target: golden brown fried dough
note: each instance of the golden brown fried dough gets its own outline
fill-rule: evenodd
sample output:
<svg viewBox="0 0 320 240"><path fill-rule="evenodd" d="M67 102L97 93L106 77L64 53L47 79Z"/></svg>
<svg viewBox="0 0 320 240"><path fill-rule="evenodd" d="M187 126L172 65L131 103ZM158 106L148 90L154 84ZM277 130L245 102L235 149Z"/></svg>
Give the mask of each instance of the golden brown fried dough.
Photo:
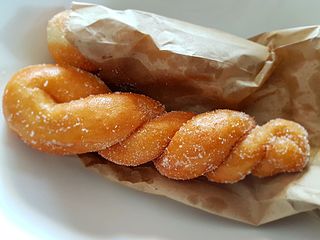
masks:
<svg viewBox="0 0 320 240"><path fill-rule="evenodd" d="M72 66L88 71L92 72L98 70L94 63L93 63L84 57L77 48L72 45L66 38L66 26L65 22L69 20L68 19L70 11L66 10L54 16L48 23L47 30L47 34L48 48L51 54L54 59L58 64L68 66Z"/></svg>
<svg viewBox="0 0 320 240"><path fill-rule="evenodd" d="M25 68L16 73L7 85L3 101L3 108L9 127L15 131L24 141L33 147L42 151L60 154L76 154L101 150L123 140L145 122L163 113L164 109L161 104L143 95L124 93L116 93L108 94L109 90L104 83L92 74L71 67L67 68L53 65L38 65Z"/></svg>
<svg viewBox="0 0 320 240"><path fill-rule="evenodd" d="M135 166L148 162L157 158L162 154L174 135L184 123L195 115L195 114L187 112L168 112L150 121L145 124L125 140L104 150L99 152L100 155L111 161L120 165Z"/></svg>
<svg viewBox="0 0 320 240"><path fill-rule="evenodd" d="M75 154L98 151L102 156L115 163L128 166L135 166L152 161L161 174L169 178L183 180L191 179L204 175L211 181L222 183L233 183L242 179L251 172L257 177L265 177L284 172L299 172L304 168L308 160L310 148L307 140L308 135L305 129L297 123L282 119L272 120L262 126L256 126L254 119L244 113L230 110L218 110L197 115L186 112L174 112L166 113L163 106L158 102L143 95L128 93L111 93L101 80L89 73L72 67L63 67L56 65L38 65L25 68L14 75L7 85L3 100L3 106L4 114L10 128L16 132L26 143L39 150L51 153L64 154Z"/></svg>

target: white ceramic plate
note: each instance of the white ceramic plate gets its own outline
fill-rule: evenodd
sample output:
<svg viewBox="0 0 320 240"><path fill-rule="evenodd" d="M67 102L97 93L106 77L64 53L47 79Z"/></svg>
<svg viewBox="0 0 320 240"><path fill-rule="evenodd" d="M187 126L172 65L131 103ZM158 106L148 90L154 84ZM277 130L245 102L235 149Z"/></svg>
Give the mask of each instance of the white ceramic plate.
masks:
<svg viewBox="0 0 320 240"><path fill-rule="evenodd" d="M217 217L161 197L152 196L111 183L92 172L85 169L76 157L56 157L34 151L25 145L7 129L1 113L0 126L0 239L7 239L175 239L257 239L261 240L274 239L320 239L320 219L309 213L301 214L257 228ZM297 1L289 0L227 0L223 1L203 0L190 1L142 0L107 0L105 1L92 1L104 4L110 7L119 9L132 8L149 11L207 26L218 28L238 35L247 37L265 31L288 27L316 24L320 24L320 0ZM69 1L64 0L48 1L35 1L1 0L0 17L0 64L1 94L7 80L15 71L24 66L38 63L51 62L46 45L46 22L51 16L69 5Z"/></svg>

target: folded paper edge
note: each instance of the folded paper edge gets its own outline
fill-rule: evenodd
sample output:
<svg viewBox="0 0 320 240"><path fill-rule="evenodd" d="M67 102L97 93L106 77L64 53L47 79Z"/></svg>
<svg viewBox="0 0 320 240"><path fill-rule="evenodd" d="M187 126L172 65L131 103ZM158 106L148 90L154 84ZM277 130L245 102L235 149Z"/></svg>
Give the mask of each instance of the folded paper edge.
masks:
<svg viewBox="0 0 320 240"><path fill-rule="evenodd" d="M285 192L281 193L277 198L276 203L273 198L262 201L256 198L255 207L259 210L251 214L234 213L230 214L216 212L201 205L197 205L182 198L181 195L177 194L177 190L165 192L170 188L174 188L177 186L167 186L170 184L163 183L163 178L166 181L172 181L161 176L160 177L156 177L149 182L148 176L140 181L133 181L125 179L120 179L117 175L119 171L124 171L129 175L140 171L139 168L134 170L127 167L114 164L104 159L105 163L101 162L101 157L96 154L89 153L91 154L82 154L78 156L85 167L90 169L107 179L111 181L136 190L150 194L162 196L181 203L217 216L244 223L255 226L259 226L271 222L296 214L316 209L315 205L307 204L302 202L289 200L285 198ZM274 208L278 209L280 205L287 211L282 213L280 217L276 214ZM142 168L145 170L153 170L153 167L149 166ZM115 168L109 167L113 165L117 167ZM143 176L142 170L140 175Z"/></svg>

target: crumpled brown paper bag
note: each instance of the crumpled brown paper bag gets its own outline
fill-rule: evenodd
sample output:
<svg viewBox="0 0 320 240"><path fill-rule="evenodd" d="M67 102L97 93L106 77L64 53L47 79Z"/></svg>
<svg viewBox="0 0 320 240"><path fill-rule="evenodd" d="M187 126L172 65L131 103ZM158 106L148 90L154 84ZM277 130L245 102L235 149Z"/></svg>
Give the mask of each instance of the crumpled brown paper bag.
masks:
<svg viewBox="0 0 320 240"><path fill-rule="evenodd" d="M275 61L273 53L266 47L244 39L216 30L202 27L152 14L134 10L118 11L95 5L81 4L74 4L69 23L70 32L66 34L69 40L80 49L82 53L101 68L100 74L101 78L107 81L109 87L114 90L133 91L151 96L165 105L168 110L182 110L200 112L208 111L217 108L237 108L238 104L259 88L271 73Z"/></svg>
<svg viewBox="0 0 320 240"><path fill-rule="evenodd" d="M161 176L150 163L142 166L132 168L116 165L103 159L96 154L85 154L80 156L85 165L111 180L145 192L161 195L214 214L251 224L258 225L298 213L319 208L320 204L320 110L320 43L319 26L283 30L261 34L251 39L258 44L214 30L200 27L148 13L133 10L127 11L116 11L94 5L74 4L68 26L68 38L83 54L101 67L103 79L109 84L120 87L122 82L134 90L138 89L142 92L161 100L171 108L203 111L218 107L228 107L239 108L255 117L260 124L272 118L279 117L291 119L301 123L309 130L312 147L311 162L306 170L299 174L283 174L275 177L260 179L250 176L237 184L227 185L211 183L201 178L188 181L174 181ZM163 64L171 60L177 63L173 66ZM185 69L176 66L181 64ZM151 60L147 54L152 54Z"/></svg>

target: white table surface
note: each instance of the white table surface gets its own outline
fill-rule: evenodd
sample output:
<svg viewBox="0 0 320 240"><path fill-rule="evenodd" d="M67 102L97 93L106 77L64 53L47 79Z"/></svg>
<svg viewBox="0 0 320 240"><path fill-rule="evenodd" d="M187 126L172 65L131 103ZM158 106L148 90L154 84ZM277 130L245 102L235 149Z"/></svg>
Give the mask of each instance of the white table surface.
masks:
<svg viewBox="0 0 320 240"><path fill-rule="evenodd" d="M60 157L43 154L29 148L8 130L1 113L0 123L0 239L171 239L255 239L259 240L278 239L284 240L301 239L320 239L320 219L313 214L305 213L274 222L257 228L211 215L164 198L141 193L104 180L101 176L85 169L76 157ZM320 24L320 1L316 0L297 1L293 0L227 0L223 1L203 0L190 1L176 0L107 0L105 1L91 1L104 4L110 7L119 9L132 8L149 11L216 28L246 37L265 31L295 26ZM70 4L67 0L45 1L35 1L1 0L0 43L0 89L2 93L6 82L15 71L24 66L32 64L51 62L46 45L46 22L54 14Z"/></svg>

